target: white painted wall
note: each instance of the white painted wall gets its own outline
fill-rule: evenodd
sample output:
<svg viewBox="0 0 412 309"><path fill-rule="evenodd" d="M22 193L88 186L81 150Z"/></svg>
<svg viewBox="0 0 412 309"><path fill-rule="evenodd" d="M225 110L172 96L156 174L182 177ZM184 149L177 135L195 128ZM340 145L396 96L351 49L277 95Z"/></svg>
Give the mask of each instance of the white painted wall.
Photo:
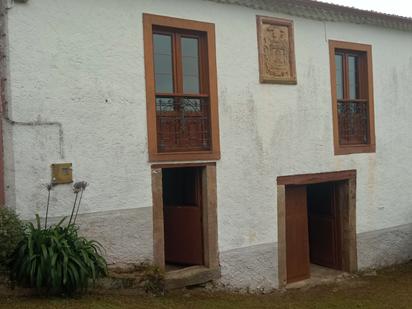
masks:
<svg viewBox="0 0 412 309"><path fill-rule="evenodd" d="M26 4L17 4L9 11L10 59L12 105L11 118L17 121L56 121L62 123L64 138L64 159L59 154L58 127L13 127L12 143L6 151L14 152L14 178L16 190L16 209L26 218L32 218L35 213L44 211L46 192L40 186L51 178L49 164L61 161L73 162L75 179L91 182L84 200L83 213L152 206L151 187L147 148L142 19L142 13L152 13L215 23L216 27L221 153L222 159L217 163L219 244L221 251L277 241L276 220L276 176L353 169L358 170L357 189L357 232L364 232L412 223L412 178L410 156L412 149L412 115L410 89L412 82L412 33L352 24L327 23L199 0L150 1L146 0L31 0ZM328 39L343 40L373 45L373 58L377 154L333 155L333 148ZM297 73L297 86L259 84L256 21L256 14L294 19ZM50 214L54 216L68 213L71 201L70 185L57 187Z"/></svg>

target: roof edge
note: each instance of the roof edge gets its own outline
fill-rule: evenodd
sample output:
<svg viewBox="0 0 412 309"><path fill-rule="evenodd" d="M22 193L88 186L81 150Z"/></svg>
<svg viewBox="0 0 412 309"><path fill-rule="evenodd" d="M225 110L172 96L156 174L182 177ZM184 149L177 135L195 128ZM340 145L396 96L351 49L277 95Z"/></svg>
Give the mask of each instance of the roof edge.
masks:
<svg viewBox="0 0 412 309"><path fill-rule="evenodd" d="M412 18L359 9L352 7L311 0L205 0L219 3L232 4L262 10L277 12L300 17L317 20L326 21L345 22L357 24L371 25L404 31L412 31Z"/></svg>

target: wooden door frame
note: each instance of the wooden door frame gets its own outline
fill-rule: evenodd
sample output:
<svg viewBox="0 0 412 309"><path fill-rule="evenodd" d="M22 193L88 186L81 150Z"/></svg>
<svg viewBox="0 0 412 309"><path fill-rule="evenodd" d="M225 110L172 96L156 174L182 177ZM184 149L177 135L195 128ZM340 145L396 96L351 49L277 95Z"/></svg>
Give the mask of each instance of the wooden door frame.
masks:
<svg viewBox="0 0 412 309"><path fill-rule="evenodd" d="M357 271L357 252L356 229L356 170L347 170L343 171L311 174L284 176L277 177L277 204L278 220L277 224L278 230L278 282L280 288L287 286L287 271L286 248L286 208L285 187L289 185L306 185L327 182L334 182L343 181L339 189L343 191L340 195L341 203L348 206L343 208L342 219L342 267L344 271L353 273Z"/></svg>
<svg viewBox="0 0 412 309"><path fill-rule="evenodd" d="M203 243L204 266L210 269L215 270L219 269L218 253L217 212L216 172L216 163L189 163L187 164L155 164L151 166L152 189L153 207L153 263L162 270L165 270L164 229L163 200L162 169L167 168L202 167L202 173L201 177L202 183L202 221Z"/></svg>

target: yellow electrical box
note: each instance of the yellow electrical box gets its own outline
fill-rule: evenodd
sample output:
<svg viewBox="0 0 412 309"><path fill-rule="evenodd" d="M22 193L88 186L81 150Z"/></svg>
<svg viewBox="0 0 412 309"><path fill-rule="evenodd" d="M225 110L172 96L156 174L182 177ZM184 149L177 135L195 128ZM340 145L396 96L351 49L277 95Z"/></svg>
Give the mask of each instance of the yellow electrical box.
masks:
<svg viewBox="0 0 412 309"><path fill-rule="evenodd" d="M51 165L52 171L52 184L64 184L71 183L73 182L72 171L72 163L57 163Z"/></svg>

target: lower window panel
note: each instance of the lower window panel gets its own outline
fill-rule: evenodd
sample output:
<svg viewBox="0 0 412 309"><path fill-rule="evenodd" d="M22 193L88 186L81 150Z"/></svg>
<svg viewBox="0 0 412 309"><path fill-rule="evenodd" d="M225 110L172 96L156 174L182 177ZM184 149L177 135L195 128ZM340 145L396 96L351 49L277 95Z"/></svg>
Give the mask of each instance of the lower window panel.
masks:
<svg viewBox="0 0 412 309"><path fill-rule="evenodd" d="M338 114L339 136L339 141L340 145L352 145L367 144L369 143L368 120L369 119L368 104L367 102L338 102Z"/></svg>
<svg viewBox="0 0 412 309"><path fill-rule="evenodd" d="M163 98L156 98L157 129L158 151L163 152L203 151L207 151L211 149L209 109L209 102L207 98L190 98L186 97L174 98Z"/></svg>

